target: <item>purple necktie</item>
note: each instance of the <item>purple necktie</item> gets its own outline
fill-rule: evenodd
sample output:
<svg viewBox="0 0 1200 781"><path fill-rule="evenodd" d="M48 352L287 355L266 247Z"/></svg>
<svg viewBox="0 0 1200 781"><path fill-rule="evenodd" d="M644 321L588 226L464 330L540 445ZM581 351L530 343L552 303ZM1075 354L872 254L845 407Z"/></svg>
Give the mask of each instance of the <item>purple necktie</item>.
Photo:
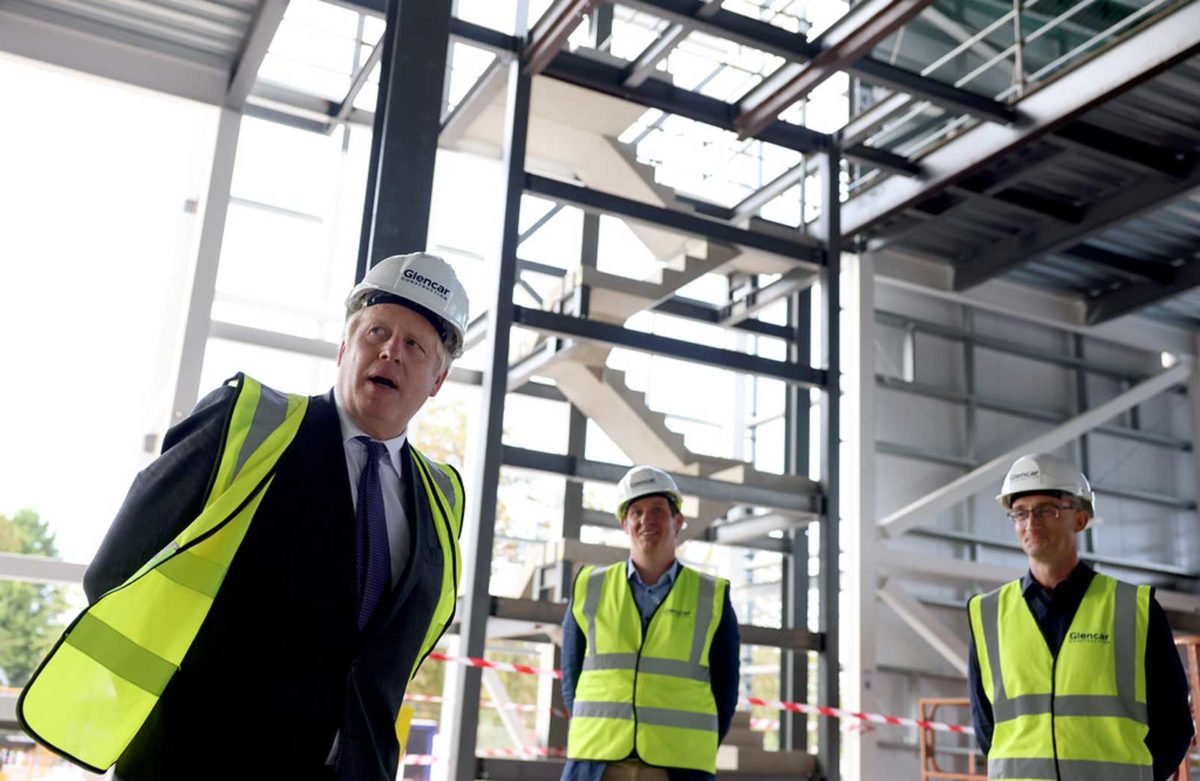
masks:
<svg viewBox="0 0 1200 781"><path fill-rule="evenodd" d="M356 439L366 445L367 457L359 478L356 513L356 573L360 604L357 623L359 633L364 629L391 583L390 556L384 503L381 485L379 460L387 454L383 443L358 435Z"/></svg>

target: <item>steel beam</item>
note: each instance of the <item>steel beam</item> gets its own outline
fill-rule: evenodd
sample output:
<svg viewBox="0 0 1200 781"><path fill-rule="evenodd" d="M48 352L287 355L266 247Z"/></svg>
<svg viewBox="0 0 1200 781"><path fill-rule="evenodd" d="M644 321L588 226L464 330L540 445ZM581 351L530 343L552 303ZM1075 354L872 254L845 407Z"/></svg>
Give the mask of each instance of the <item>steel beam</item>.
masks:
<svg viewBox="0 0 1200 781"><path fill-rule="evenodd" d="M1192 163L1194 156L1159 145L1153 144L1083 121L1075 121L1058 128L1053 135L1052 142L1065 141L1071 147L1098 154L1107 160L1122 165L1132 165L1144 172L1178 178L1186 176Z"/></svg>
<svg viewBox="0 0 1200 781"><path fill-rule="evenodd" d="M1087 320L1089 324L1100 324L1140 309L1146 306L1183 293L1200 286L1200 256L1194 255L1185 261L1183 265L1172 270L1170 280L1163 282L1155 281L1129 285L1110 293L1105 294L1088 302Z"/></svg>
<svg viewBox="0 0 1200 781"><path fill-rule="evenodd" d="M721 100L678 88L651 75L641 82L629 82L629 70L596 58L561 50L545 67L542 73L547 76L643 105L731 131L735 130L736 107ZM754 136L763 141L804 153L819 150L832 143L830 136L788 123L774 122ZM519 39L454 18L451 26L452 34L459 40L491 50L499 54L511 54L518 45ZM884 150L852 144L844 153L849 157L897 173L914 174L920 171L920 166L904 157Z"/></svg>
<svg viewBox="0 0 1200 781"><path fill-rule="evenodd" d="M383 36L382 67L374 123L356 280L361 280L370 266L391 255L422 250L426 248L436 152L441 116L442 87L445 76L452 0L393 0L388 5L387 23Z"/></svg>
<svg viewBox="0 0 1200 781"><path fill-rule="evenodd" d="M957 584L969 583L983 589L1012 580L1020 576L1022 568L1006 565L992 564L964 559L924 554L888 546L880 557L880 574L890 577L903 577L938 583ZM1193 617L1200 616L1200 595L1156 588L1155 597L1165 611Z"/></svg>
<svg viewBox="0 0 1200 781"><path fill-rule="evenodd" d="M659 78L650 77L637 87L625 86L626 69L599 59L569 52L561 52L545 67L544 75L611 95L628 101L674 114L730 131L736 130L734 119L736 110L734 106L722 100L679 88ZM762 129L755 138L803 153L817 151L833 143L828 135L783 122L774 122Z"/></svg>
<svg viewBox="0 0 1200 781"><path fill-rule="evenodd" d="M866 0L852 7L813 43L821 51L808 62L800 66L785 64L776 73L785 77L785 82L777 86L773 77L769 78L737 102L741 111L736 121L741 137L753 135L793 104L807 96L814 88L839 70L844 70L868 54L876 44L921 12L933 0Z"/></svg>
<svg viewBox="0 0 1200 781"><path fill-rule="evenodd" d="M355 74L351 84L339 105L328 127L327 132L331 133L337 126L347 121L354 110L353 103L369 79L371 73L381 60L384 46L384 38L382 37L371 50L367 58Z"/></svg>
<svg viewBox="0 0 1200 781"><path fill-rule="evenodd" d="M623 84L630 88L636 88L642 85L653 73L658 65L688 34L688 30L681 25L671 25L659 37L644 49L627 69Z"/></svg>
<svg viewBox="0 0 1200 781"><path fill-rule="evenodd" d="M983 283L1018 266L1026 264L1047 255L1068 249L1107 229L1114 227L1200 185L1200 165L1194 165L1192 171L1183 178L1150 177L1131 187L1122 189L1109 198L1090 206L1084 219L1077 223L1044 224L989 246L986 250L954 267L954 289L962 291Z"/></svg>
<svg viewBox="0 0 1200 781"><path fill-rule="evenodd" d="M719 323L724 308L701 301L678 296L674 296L656 305L652 309L657 312L713 324ZM746 319L732 325L733 328L768 337L791 341L794 335L791 329L787 327L754 319Z"/></svg>
<svg viewBox="0 0 1200 781"><path fill-rule="evenodd" d="M54 584L81 585L88 565L61 561L43 556L29 555L5 552L0 552L0 581L12 581L41 584Z"/></svg>
<svg viewBox="0 0 1200 781"><path fill-rule="evenodd" d="M890 581L879 587L876 593L881 601L887 605L924 640L961 674L966 677L968 668L968 649L959 632L952 630L941 621L925 606L894 581Z"/></svg>
<svg viewBox="0 0 1200 781"><path fill-rule="evenodd" d="M988 398L946 387L924 383L911 382L884 375L877 375L876 380L879 386L887 389L946 401L957 404L974 405L979 409L1006 415L1058 425L1070 417L1061 413ZM1147 431L1112 425L1108 426L1098 426L1092 431L1109 436L1181 451L1189 451L1193 448L1189 441ZM941 461L949 465L962 466L961 458L942 457Z"/></svg>
<svg viewBox="0 0 1200 781"><path fill-rule="evenodd" d="M1200 51L1200 4L1191 3L1159 19L1151 25L1111 47L1021 101L1022 122L1011 127L983 124L963 133L921 159L925 172L922 180L890 179L850 200L843 206L843 236L856 236L887 217L931 195L1021 145L1050 132L1088 110L1120 94Z"/></svg>
<svg viewBox="0 0 1200 781"><path fill-rule="evenodd" d="M518 60L507 65L509 81L507 93L503 167L505 174L504 205L496 287L490 304L487 343L490 353L480 394L478 455L471 481L466 485L472 515L464 531L462 600L460 650L464 655L483 658L490 601L490 574L501 460L512 312L512 293L517 277L517 252L532 78L522 74ZM452 674L458 699L450 724L442 726L448 731L449 780L470 781L477 778L476 749L481 679L477 668L458 667Z"/></svg>
<svg viewBox="0 0 1200 781"><path fill-rule="evenodd" d="M441 123L439 142L444 145L453 145L474 121L504 89L507 72L505 65L508 60L498 57L489 65L459 102L455 106Z"/></svg>
<svg viewBox="0 0 1200 781"><path fill-rule="evenodd" d="M1058 254L1108 269L1129 280L1152 283L1152 288L1170 284L1177 275L1177 269L1154 260L1139 259L1086 244L1081 244Z"/></svg>
<svg viewBox="0 0 1200 781"><path fill-rule="evenodd" d="M877 453L945 465L969 471L978 467L979 463L974 459L948 454L931 452L891 442L880 441L875 444ZM1092 482L1091 486L1093 491L1098 494L1168 507L1173 509L1194 511L1198 504L1193 500L1172 495L1113 487ZM1087 472L1085 465L1080 464L1081 471Z"/></svg>
<svg viewBox="0 0 1200 781"><path fill-rule="evenodd" d="M787 531L806 526L815 520L815 516L790 514L777 512L749 517L745 519L712 526L705 530L703 539L725 544L732 544L762 538L776 531Z"/></svg>
<svg viewBox="0 0 1200 781"><path fill-rule="evenodd" d="M806 63L821 53L820 47L806 40L804 36L746 16L721 9L706 17L699 15L705 0L618 0L621 4L680 25L781 57L793 63ZM1016 118L1016 110L1004 104L934 80L866 56L846 68L850 73L863 79L925 99L959 113L968 113L990 121L1011 122Z"/></svg>
<svg viewBox="0 0 1200 781"><path fill-rule="evenodd" d="M545 12L531 31L529 43L525 47L522 54L524 74L530 76L538 75L564 46L572 32L600 5L603 0L556 0Z"/></svg>
<svg viewBox="0 0 1200 781"><path fill-rule="evenodd" d="M1185 361L1135 386L1114 398L995 458L962 477L890 514L878 523L881 538L896 537L981 490L994 484L1015 459L1026 453L1054 450L1117 415L1185 381L1191 369L1191 361Z"/></svg>
<svg viewBox="0 0 1200 781"><path fill-rule="evenodd" d="M659 62L673 51L676 46L690 34L690 29L681 24L672 24L636 58L634 63L629 67L625 83L629 87L637 87L651 75ZM723 0L704 0L703 5L695 12L698 19L710 18L721 6Z"/></svg>
<svg viewBox="0 0 1200 781"><path fill-rule="evenodd" d="M626 198L528 173L526 180L526 192L589 211L613 215L690 235L739 245L817 265L821 264L824 254L820 247L813 243L790 238L782 238L772 234L753 232L710 219Z"/></svg>
<svg viewBox="0 0 1200 781"><path fill-rule="evenodd" d="M879 309L875 315L876 321L881 324L897 328L912 328L916 331L943 339L961 342L969 342L978 347L1071 369L1081 369L1086 372L1120 381L1131 380L1144 380L1150 375L1134 373L1128 370L1098 362L1038 349L1024 343L966 331L957 327Z"/></svg>
<svg viewBox="0 0 1200 781"><path fill-rule="evenodd" d="M513 323L544 333L599 342L657 355L664 355L722 369L749 373L803 386L822 387L827 379L827 373L810 367L748 354L740 352L629 329L609 323L585 319L542 310L516 306L513 310Z"/></svg>
<svg viewBox="0 0 1200 781"><path fill-rule="evenodd" d="M451 40L456 41L487 50L497 55L507 56L518 55L522 50L524 40L520 37L511 35L455 17L450 21L450 34Z"/></svg>
<svg viewBox="0 0 1200 781"><path fill-rule="evenodd" d="M1098 554L1091 551L1080 551L1081 558L1091 563L1120 569L1124 569L1177 578L1200 580L1200 570L1176 566ZM975 534L950 530L922 527L915 527L908 534L938 540L1021 553L1023 548L1015 542L1007 542ZM999 515L998 507L995 512Z"/></svg>
<svg viewBox="0 0 1200 781"><path fill-rule="evenodd" d="M260 67L268 51L268 47L275 34L287 8L288 0L262 0L258 4L255 14L232 69L224 103L227 108L240 111L256 79Z"/></svg>
<svg viewBox="0 0 1200 781"><path fill-rule="evenodd" d="M751 505L793 513L810 515L820 512L823 506L820 488L814 485L806 491L784 490L679 474L673 476L683 495L729 503ZM575 480L616 484L629 468L625 466L508 446L504 446L501 455L505 466L556 475Z"/></svg>
<svg viewBox="0 0 1200 781"><path fill-rule="evenodd" d="M814 272L801 268L787 272L763 287L754 287L742 297L722 307L721 314L718 324L728 327L745 321L762 310L814 284L818 276Z"/></svg>

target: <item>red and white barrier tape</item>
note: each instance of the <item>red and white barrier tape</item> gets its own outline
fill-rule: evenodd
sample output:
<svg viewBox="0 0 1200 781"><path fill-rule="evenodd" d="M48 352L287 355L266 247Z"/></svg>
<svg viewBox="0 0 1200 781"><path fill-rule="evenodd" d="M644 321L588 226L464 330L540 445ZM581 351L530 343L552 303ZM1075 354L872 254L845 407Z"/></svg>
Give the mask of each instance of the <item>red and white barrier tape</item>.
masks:
<svg viewBox="0 0 1200 781"><path fill-rule="evenodd" d="M815 714L831 718L848 719L878 724L914 727L960 734L970 734L972 729L963 726L870 713L864 713L818 705L744 697L740 701L751 705L808 714ZM467 657L453 657L438 653L431 653L428 658L442 662L523 674L547 676L561 679L561 671Z"/></svg>
<svg viewBox="0 0 1200 781"><path fill-rule="evenodd" d="M528 666L468 657L452 657L439 653L430 653L428 658L436 661L457 663L467 666L533 675L542 675L561 679L561 672L557 670L550 670Z"/></svg>
<svg viewBox="0 0 1200 781"><path fill-rule="evenodd" d="M752 705L809 714L816 714L832 718L849 719L879 724L898 726L907 726L963 734L970 734L970 728L962 726L870 713L857 712L825 706L770 700L752 697L743 697L740 701Z"/></svg>
<svg viewBox="0 0 1200 781"><path fill-rule="evenodd" d="M559 757L565 756L565 749L559 748L535 747L513 748L482 750L476 751L476 756L484 758L507 757L532 758ZM431 765L445 760L446 758L432 755L406 755L403 759L403 763L408 766Z"/></svg>
<svg viewBox="0 0 1200 781"><path fill-rule="evenodd" d="M499 704L489 700L483 700L480 705L501 710L509 710L521 712L539 712L538 706L532 704L514 703ZM443 703L444 697L437 695L423 695L406 693L404 697L405 701L424 703ZM558 708L551 708L552 715L566 719L570 717L565 710Z"/></svg>

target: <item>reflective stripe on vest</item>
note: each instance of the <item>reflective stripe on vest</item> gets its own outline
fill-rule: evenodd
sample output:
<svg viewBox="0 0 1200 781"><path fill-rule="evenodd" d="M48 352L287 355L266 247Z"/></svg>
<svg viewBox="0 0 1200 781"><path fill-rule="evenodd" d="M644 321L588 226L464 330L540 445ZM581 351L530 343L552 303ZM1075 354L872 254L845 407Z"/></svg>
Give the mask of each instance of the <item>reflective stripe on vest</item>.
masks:
<svg viewBox="0 0 1200 781"><path fill-rule="evenodd" d="M1057 658L1053 657L1023 596L1020 581L1012 581L997 590L970 600L969 613L984 689L992 705L995 722L992 747L987 759L990 779L1046 779L1066 781L1150 781L1153 761L1144 741L1147 730L1144 659L1149 609L1149 586L1136 587L1096 573L1069 628Z"/></svg>
<svg viewBox="0 0 1200 781"><path fill-rule="evenodd" d="M217 470L202 512L176 538L124 582L83 611L62 636L21 694L16 712L23 728L47 747L89 769L102 773L118 759L150 713L190 646L206 616L271 480L277 463L296 435L308 405L305 397L278 393L241 374L231 380L238 386Z"/></svg>
<svg viewBox="0 0 1200 781"><path fill-rule="evenodd" d="M718 740L717 710L711 687L708 661L712 640L722 615L728 582L681 567L674 583L643 633L642 620L622 563L603 568L586 567L578 574L573 591L572 612L586 637L586 648L569 726L568 758L618 762L634 753L649 765L715 772Z"/></svg>

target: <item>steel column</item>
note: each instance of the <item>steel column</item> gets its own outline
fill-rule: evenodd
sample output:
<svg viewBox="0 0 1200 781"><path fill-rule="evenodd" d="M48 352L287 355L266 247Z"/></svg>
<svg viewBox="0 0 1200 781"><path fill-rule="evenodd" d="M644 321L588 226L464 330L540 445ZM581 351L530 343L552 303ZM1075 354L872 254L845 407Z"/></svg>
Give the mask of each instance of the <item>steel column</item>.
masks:
<svg viewBox="0 0 1200 781"><path fill-rule="evenodd" d="M829 455L838 465L843 522L841 551L844 559L844 611L837 617L841 632L838 658L847 680L841 706L858 712L879 710L873 688L876 664L877 589L876 558L877 537L872 519L876 517L875 424L875 367L874 262L870 254L844 256L840 341L844 367L842 375L841 447ZM877 736L872 732L847 733L843 754L847 778L879 778L875 763Z"/></svg>
<svg viewBox="0 0 1200 781"><path fill-rule="evenodd" d="M200 238L181 346L170 417L171 424L183 419L194 407L198 398L200 378L212 322L211 316L226 219L230 200L233 172L242 116L238 111L223 107L220 112L212 168L206 197Z"/></svg>
<svg viewBox="0 0 1200 781"><path fill-rule="evenodd" d="M821 703L837 706L840 702L839 669L840 654L839 605L840 575L840 472L839 468L841 395L840 316L841 265L840 228L840 156L835 146L820 156L819 170L822 189L822 206L818 223L825 236L829 237L826 247L826 269L823 288L824 296L826 371L822 429L824 437L823 480L826 501L825 514L820 524L820 630L827 640L819 664L818 698ZM826 781L840 781L840 724L831 718L819 721L818 756Z"/></svg>
<svg viewBox="0 0 1200 781"><path fill-rule="evenodd" d="M426 247L437 145L440 129L442 90L446 67L452 0L391 0L388 5L386 28L383 35L382 67L375 116L356 279L360 281L370 266L391 255L422 250Z"/></svg>
<svg viewBox="0 0 1200 781"><path fill-rule="evenodd" d="M506 172L502 232L496 288L489 307L487 342L490 356L482 384L479 424L479 447L468 491L467 507L474 509L463 533L463 582L461 588L461 654L483 658L490 601L490 578L499 476L503 452L502 436L513 307L512 294L516 279L520 208L525 176L524 169L532 77L522 75L520 62L515 60L508 65L509 84L507 93L504 168ZM473 781L476 777L476 748L480 676L477 668L459 667L454 670L459 698L449 729L449 777L455 781Z"/></svg>
<svg viewBox="0 0 1200 781"><path fill-rule="evenodd" d="M786 534L789 547L782 560L781 615L783 628L807 628L809 578L808 571L808 528L791 529ZM810 419L809 390L789 385L785 392L785 471L789 474L807 475L809 471ZM788 303L788 323L794 332L789 349L789 360L800 365L811 365L812 288L808 288L792 296ZM806 701L808 693L808 658L806 653L783 651L780 661L780 697L786 701ZM808 751L807 718L804 714L786 711L780 713L780 750Z"/></svg>

